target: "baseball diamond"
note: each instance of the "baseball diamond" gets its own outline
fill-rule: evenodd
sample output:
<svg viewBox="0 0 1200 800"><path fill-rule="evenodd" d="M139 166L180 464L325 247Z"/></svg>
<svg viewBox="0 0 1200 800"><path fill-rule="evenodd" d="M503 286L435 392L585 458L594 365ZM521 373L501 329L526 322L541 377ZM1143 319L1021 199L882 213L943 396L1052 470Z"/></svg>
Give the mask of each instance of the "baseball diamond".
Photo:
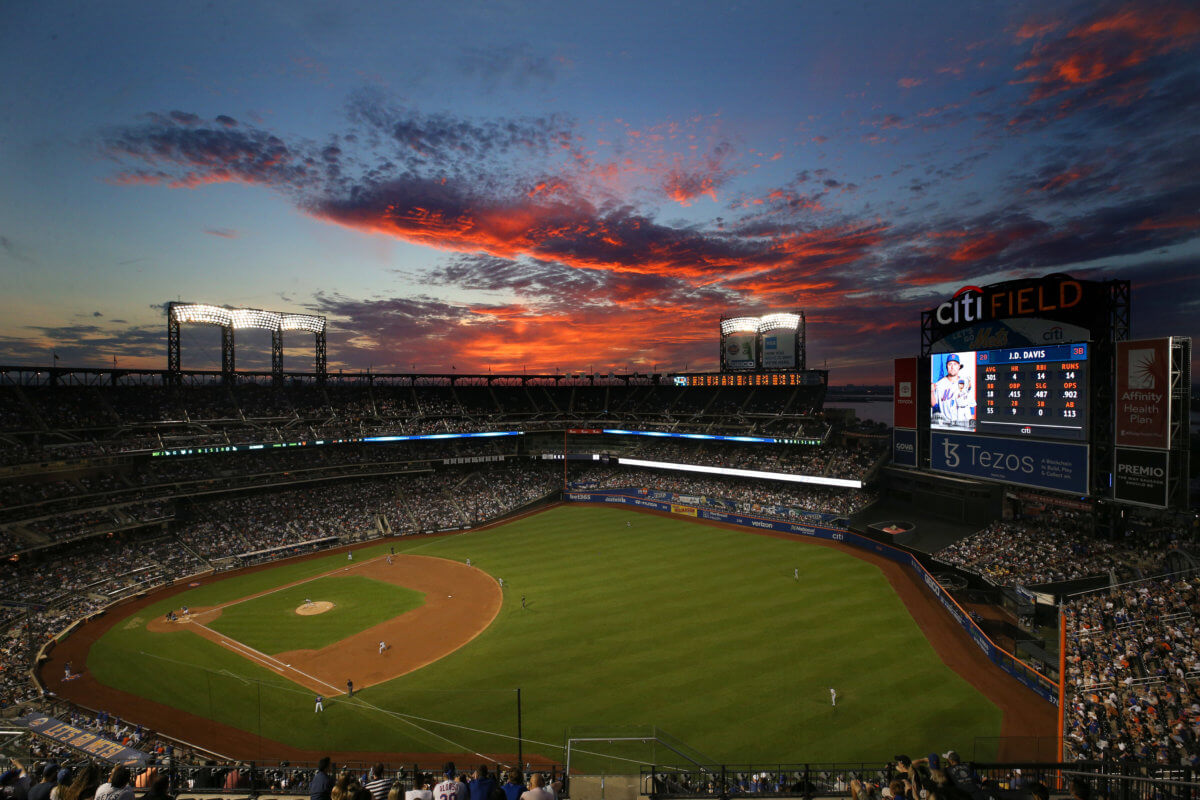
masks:
<svg viewBox="0 0 1200 800"><path fill-rule="evenodd" d="M43 672L62 696L134 714L163 731L246 755L301 759L325 751L373 757L377 753L512 752L514 689L525 691L527 750L554 760L565 729L581 720L606 724L650 723L688 732L689 743L720 758L783 757L797 750L843 758L887 747L899 726L925 740L948 724L981 739L1053 728L1050 707L994 668L907 574L883 559L842 547L645 512L632 527L628 509L565 506L485 530L356 546L352 568L340 550L154 592L81 627L52 652ZM380 584L424 597L383 622L366 617L322 633L222 631L221 622L239 609L290 617L289 625L318 623L341 609L311 618L293 614L298 602L323 596L320 587L352 576L363 591ZM59 684L67 660L88 665L82 679ZM165 622L164 612L187 604L192 621ZM324 714L312 714L312 693L325 696ZM829 685L837 685L838 704L829 706ZM356 686L353 698L344 697L347 679ZM502 590L494 574L510 576Z"/></svg>

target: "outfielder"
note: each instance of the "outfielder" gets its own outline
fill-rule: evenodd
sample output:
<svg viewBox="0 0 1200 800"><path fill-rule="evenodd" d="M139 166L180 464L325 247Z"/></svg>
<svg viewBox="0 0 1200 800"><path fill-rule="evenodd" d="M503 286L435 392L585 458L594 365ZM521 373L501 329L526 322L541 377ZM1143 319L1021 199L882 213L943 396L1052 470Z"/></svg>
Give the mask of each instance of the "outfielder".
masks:
<svg viewBox="0 0 1200 800"><path fill-rule="evenodd" d="M829 689L831 698L831 706L836 707L837 694L835 688L830 687Z"/></svg>
<svg viewBox="0 0 1200 800"><path fill-rule="evenodd" d="M315 706L314 713L319 713L323 711L323 698L320 694L315 697Z"/></svg>

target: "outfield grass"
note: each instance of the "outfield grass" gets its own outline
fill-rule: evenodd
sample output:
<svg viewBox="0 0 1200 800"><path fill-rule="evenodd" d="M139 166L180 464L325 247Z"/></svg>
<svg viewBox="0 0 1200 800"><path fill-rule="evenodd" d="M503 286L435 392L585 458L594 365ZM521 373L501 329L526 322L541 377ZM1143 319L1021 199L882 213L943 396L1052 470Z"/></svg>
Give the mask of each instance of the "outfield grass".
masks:
<svg viewBox="0 0 1200 800"><path fill-rule="evenodd" d="M830 548L608 507L565 506L493 530L396 543L396 551L465 560L505 581L504 608L490 627L461 650L406 676L328 703L326 713L313 716L310 693L195 636L148 633L143 622L176 604L210 605L344 565L344 555L293 564L199 588L116 626L93 648L87 667L103 682L135 693L300 747L331 750L514 751L514 742L477 731L515 732L515 688L522 687L525 731L528 749L561 759L565 731L572 726L657 725L710 757L728 761L885 760L897 752L931 752L936 746L968 748L975 737L999 736L1000 711L940 661L878 568ZM356 558L387 552L386 544L356 551ZM838 689L838 707L830 707L828 688ZM397 647L421 648L421 642L400 642Z"/></svg>
<svg viewBox="0 0 1200 800"><path fill-rule="evenodd" d="M304 649L318 649L419 607L424 603L424 593L362 576L349 575L323 577L223 608L220 617L207 626L267 654ZM296 613L296 609L307 600L333 602L334 608L316 615L304 616Z"/></svg>

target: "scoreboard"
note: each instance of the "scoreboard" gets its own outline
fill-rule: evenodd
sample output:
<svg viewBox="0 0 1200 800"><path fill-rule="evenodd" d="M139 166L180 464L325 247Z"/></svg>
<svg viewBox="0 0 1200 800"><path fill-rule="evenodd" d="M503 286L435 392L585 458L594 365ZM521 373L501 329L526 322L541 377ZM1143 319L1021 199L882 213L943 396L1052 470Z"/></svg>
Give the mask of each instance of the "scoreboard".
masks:
<svg viewBox="0 0 1200 800"><path fill-rule="evenodd" d="M1039 347L1021 347L932 355L932 375L931 404L933 408L931 429L995 435L1084 441L1088 439L1087 389L1088 385L1088 346L1085 342Z"/></svg>
<svg viewBox="0 0 1200 800"><path fill-rule="evenodd" d="M706 387L765 387L776 386L785 387L808 386L821 386L824 382L822 372L814 370L806 371L761 373L700 373L676 374L672 376L672 383L677 386Z"/></svg>

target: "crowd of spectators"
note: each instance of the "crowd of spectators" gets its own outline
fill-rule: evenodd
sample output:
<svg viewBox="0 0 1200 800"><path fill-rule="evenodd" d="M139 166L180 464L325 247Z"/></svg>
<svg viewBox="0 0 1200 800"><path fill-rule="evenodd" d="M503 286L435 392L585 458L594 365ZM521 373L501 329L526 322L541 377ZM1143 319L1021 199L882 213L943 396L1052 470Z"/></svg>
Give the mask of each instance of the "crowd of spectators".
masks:
<svg viewBox="0 0 1200 800"><path fill-rule="evenodd" d="M1196 623L1200 608L1200 576L1180 579L1158 578L1125 585L1072 599L1064 608L1066 648L1065 751L1069 760L1110 760L1147 762L1194 767L1200 765L1200 634Z"/></svg>
<svg viewBox="0 0 1200 800"><path fill-rule="evenodd" d="M870 490L836 489L773 482L767 487L762 481L713 475L704 475L625 467L590 466L571 471L569 485L575 489L643 488L690 496L720 510L732 510L791 521L813 512L841 515L853 514L875 501L879 495ZM791 513L781 513L781 509L786 509Z"/></svg>
<svg viewBox="0 0 1200 800"><path fill-rule="evenodd" d="M297 436L317 439L352 438L384 433L464 432L516 427L525 430L553 429L562 425L617 424L657 430L768 432L772 435L827 435L829 426L817 418L820 390L683 387L632 383L597 386L489 385L423 385L420 381L406 385L316 385L293 383L279 389L257 384L183 386L172 391L160 386L0 386L0 464L105 456L160 449L233 446L255 442L293 441Z"/></svg>
<svg viewBox="0 0 1200 800"><path fill-rule="evenodd" d="M982 530L950 545L935 554L937 559L982 576L995 585L1008 586L1015 584L1034 586L1110 574L1120 579L1161 573L1164 569L1164 557L1171 547L1190 549L1193 544L1173 537L1174 529L1140 530L1131 527L1120 541L1112 542L1097 538L1093 533L1093 517L1089 511L1054 507L1039 508L1037 514L1013 521L995 521Z"/></svg>
<svg viewBox="0 0 1200 800"><path fill-rule="evenodd" d="M853 447L828 443L820 446L761 444L730 445L725 443L648 438L637 442L620 451L618 455L638 459L709 466L860 480L866 478L869 470L879 463L885 452L884 443L873 440L853 440Z"/></svg>

